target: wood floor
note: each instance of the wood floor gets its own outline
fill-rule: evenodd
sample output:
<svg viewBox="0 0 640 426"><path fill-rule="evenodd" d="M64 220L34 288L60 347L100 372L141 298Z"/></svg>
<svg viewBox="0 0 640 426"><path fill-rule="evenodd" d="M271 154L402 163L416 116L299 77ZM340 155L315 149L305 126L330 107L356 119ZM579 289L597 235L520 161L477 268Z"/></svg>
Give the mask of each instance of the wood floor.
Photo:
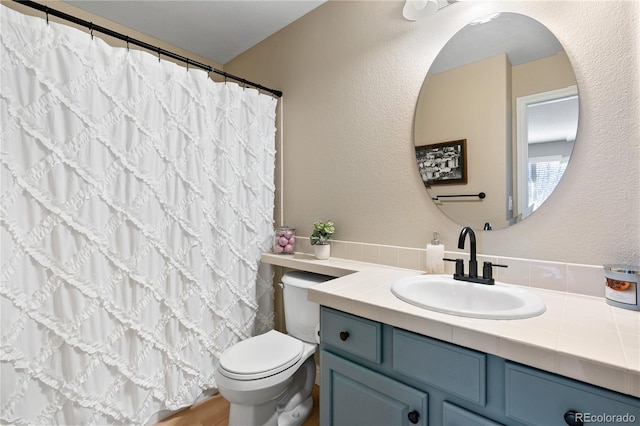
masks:
<svg viewBox="0 0 640 426"><path fill-rule="evenodd" d="M175 414L156 424L156 426L228 426L229 403L218 394L200 402ZM312 394L314 402L313 408L309 417L302 426L319 426L319 387L315 385Z"/></svg>

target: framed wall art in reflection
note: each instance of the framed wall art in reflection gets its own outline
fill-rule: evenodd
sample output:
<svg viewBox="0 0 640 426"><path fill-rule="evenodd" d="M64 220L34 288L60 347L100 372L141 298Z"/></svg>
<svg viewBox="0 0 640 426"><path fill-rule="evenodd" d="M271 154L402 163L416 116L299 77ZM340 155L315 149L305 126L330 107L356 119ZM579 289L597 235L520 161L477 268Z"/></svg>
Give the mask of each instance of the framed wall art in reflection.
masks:
<svg viewBox="0 0 640 426"><path fill-rule="evenodd" d="M415 147L417 166L423 182L426 186L450 184L467 184L467 164L466 139L447 142L417 146Z"/></svg>

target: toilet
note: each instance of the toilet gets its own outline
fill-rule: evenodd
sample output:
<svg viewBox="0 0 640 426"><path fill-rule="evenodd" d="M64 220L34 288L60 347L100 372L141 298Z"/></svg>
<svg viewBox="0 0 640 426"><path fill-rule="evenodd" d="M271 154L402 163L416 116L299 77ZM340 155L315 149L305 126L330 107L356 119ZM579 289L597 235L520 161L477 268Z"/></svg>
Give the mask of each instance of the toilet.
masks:
<svg viewBox="0 0 640 426"><path fill-rule="evenodd" d="M310 286L333 279L334 277L298 271L284 273L282 280L285 320L288 335L273 330L237 343L222 353L213 372L221 395L230 403L229 426L255 426L262 425L295 426L301 425L307 418L313 407L312 390L315 383L316 369L314 354L318 345L319 305L307 300L307 291Z"/></svg>

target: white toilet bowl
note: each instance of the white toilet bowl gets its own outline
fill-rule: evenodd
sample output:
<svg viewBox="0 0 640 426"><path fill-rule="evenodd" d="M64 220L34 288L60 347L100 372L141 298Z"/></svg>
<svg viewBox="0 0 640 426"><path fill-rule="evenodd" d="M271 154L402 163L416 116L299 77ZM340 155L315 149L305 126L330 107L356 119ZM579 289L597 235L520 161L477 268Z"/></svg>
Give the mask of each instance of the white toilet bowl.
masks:
<svg viewBox="0 0 640 426"><path fill-rule="evenodd" d="M241 342L235 345L220 358L214 373L220 394L230 403L229 426L246 426L269 425L288 426L301 425L307 417L312 407L311 393L315 380L316 368L313 356L318 345L303 342L274 330Z"/></svg>
<svg viewBox="0 0 640 426"><path fill-rule="evenodd" d="M318 347L317 329L319 322L319 305L307 300L307 291L310 286L332 279L332 277L297 271L285 273L282 278L286 328L290 334L284 334L274 330L242 341L229 348L221 355L214 372L218 388L222 396L230 403L229 426L300 426L306 420L313 406L312 392L315 381L316 367L313 355Z"/></svg>

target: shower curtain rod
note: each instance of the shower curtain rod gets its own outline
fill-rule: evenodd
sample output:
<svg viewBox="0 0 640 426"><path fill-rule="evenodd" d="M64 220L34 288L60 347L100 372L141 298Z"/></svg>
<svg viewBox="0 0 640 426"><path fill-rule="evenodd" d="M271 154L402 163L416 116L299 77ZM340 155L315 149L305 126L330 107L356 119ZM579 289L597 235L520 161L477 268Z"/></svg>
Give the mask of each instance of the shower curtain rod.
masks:
<svg viewBox="0 0 640 426"><path fill-rule="evenodd" d="M33 1L25 0L12 0L18 3L46 13L47 23L49 14L90 29L91 32L96 31L124 41L128 44L133 44L158 54L158 56L163 55L185 63L189 66L192 65L210 72L221 75L227 78L269 93L277 97L282 97L282 91L268 88L261 85L233 75L177 54L152 45L109 29L84 20Z"/></svg>

